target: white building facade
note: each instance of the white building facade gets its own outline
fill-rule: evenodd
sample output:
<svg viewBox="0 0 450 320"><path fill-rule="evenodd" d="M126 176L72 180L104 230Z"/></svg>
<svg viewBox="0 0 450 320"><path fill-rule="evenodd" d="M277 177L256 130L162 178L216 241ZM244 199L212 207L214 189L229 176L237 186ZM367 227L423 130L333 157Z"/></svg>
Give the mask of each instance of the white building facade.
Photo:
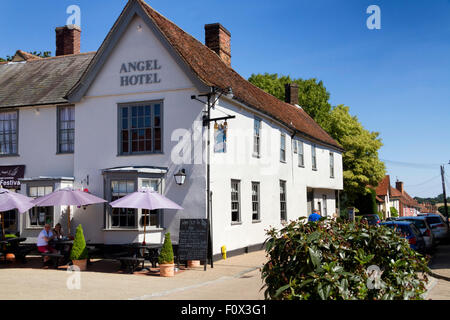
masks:
<svg viewBox="0 0 450 320"><path fill-rule="evenodd" d="M103 204L71 209L72 234L78 224L82 224L86 240L91 243L120 244L142 241L144 236L144 214L147 222L146 243L162 243L166 231L171 233L173 242L177 244L180 218L208 218L208 185L210 189L210 217L213 255L219 256L223 245L230 251L239 252L261 247L269 227L281 227L283 223L310 214L312 209L319 209L323 215L331 217L338 214L337 194L343 187L342 149L297 106L281 102L286 111L271 112L273 97L245 83L228 65L228 61L205 46L183 32L140 0L130 0L97 53L86 54L90 59L74 85L61 97L68 101L57 104L3 108L0 112L16 112L17 151L1 150L0 166L25 165L20 192L29 196L39 196L65 186L84 189L110 202L142 187L152 187L183 207L181 211L165 210L154 211L115 209ZM42 216L53 224L60 222L65 227L67 207L39 209L17 217L17 231L32 240L42 227ZM209 74L226 84L221 86L201 74L210 67L217 71ZM210 131L202 120L214 101L214 107L210 109L210 119L221 119L211 123ZM181 170L187 174L182 186L175 183L174 174ZM252 100L259 95L267 100L267 110ZM294 121L286 120L286 114L295 114ZM299 119L306 119L305 130ZM196 58L195 54L205 57L205 61ZM220 33L228 31L219 25ZM55 56L54 60L68 58ZM211 143L208 157L208 139Z"/></svg>

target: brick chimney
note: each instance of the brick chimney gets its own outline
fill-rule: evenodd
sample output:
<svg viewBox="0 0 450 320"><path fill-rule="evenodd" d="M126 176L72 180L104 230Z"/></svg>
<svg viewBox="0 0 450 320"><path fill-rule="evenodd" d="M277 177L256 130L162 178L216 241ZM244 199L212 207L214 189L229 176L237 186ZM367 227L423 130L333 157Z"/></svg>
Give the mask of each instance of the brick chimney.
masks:
<svg viewBox="0 0 450 320"><path fill-rule="evenodd" d="M76 25L67 25L63 27L58 27L55 29L56 33L56 56L59 56L80 53L81 39L81 28Z"/></svg>
<svg viewBox="0 0 450 320"><path fill-rule="evenodd" d="M400 191L402 194L404 193L403 182L397 181L396 182L396 189Z"/></svg>
<svg viewBox="0 0 450 320"><path fill-rule="evenodd" d="M205 25L205 45L218 54L221 59L229 66L231 67L231 43L230 45L231 34L228 30L219 23L215 23L213 24L209 24Z"/></svg>
<svg viewBox="0 0 450 320"><path fill-rule="evenodd" d="M298 105L299 101L298 96L298 85L295 83L285 84L285 102L295 105Z"/></svg>

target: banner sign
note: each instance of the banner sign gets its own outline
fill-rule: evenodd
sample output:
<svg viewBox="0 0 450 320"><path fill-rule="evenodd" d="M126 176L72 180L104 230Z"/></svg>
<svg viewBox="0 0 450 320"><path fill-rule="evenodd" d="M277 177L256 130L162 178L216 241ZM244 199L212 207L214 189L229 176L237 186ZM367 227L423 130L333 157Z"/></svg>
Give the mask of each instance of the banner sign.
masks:
<svg viewBox="0 0 450 320"><path fill-rule="evenodd" d="M16 166L0 166L0 185L2 188L9 189L20 189L20 183L19 179L24 178L25 165L18 165Z"/></svg>

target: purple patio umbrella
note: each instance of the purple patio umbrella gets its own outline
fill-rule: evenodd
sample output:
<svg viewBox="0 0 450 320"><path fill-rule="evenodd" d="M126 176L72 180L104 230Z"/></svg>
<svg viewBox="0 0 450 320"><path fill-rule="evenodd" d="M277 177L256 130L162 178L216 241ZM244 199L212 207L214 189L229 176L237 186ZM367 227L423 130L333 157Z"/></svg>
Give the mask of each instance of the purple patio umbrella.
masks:
<svg viewBox="0 0 450 320"><path fill-rule="evenodd" d="M2 227L2 236L4 239L4 216L3 212L11 210L16 209L21 213L25 212L34 206L33 202L33 198L30 198L18 193L12 192L6 189L0 188L0 208Z"/></svg>
<svg viewBox="0 0 450 320"><path fill-rule="evenodd" d="M108 201L101 198L95 196L87 192L79 190L75 190L71 188L62 188L64 189L59 189L45 196L33 200L34 205L43 207L46 206L61 206L65 205L69 206L68 209L68 231L70 235L70 205L82 206L99 203L103 203Z"/></svg>
<svg viewBox="0 0 450 320"><path fill-rule="evenodd" d="M170 209L183 210L183 208L171 200L156 192L151 189L147 188L143 188L138 191L130 194L110 203L113 208L121 208L144 209L152 210L161 209ZM146 215L144 215L144 238L143 242L145 245L146 221Z"/></svg>

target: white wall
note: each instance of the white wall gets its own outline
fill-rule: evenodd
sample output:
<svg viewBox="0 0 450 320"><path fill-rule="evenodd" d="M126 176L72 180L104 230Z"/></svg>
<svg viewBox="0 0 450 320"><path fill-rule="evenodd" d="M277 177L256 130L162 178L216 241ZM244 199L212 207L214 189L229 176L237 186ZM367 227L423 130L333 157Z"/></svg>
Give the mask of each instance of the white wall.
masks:
<svg viewBox="0 0 450 320"><path fill-rule="evenodd" d="M151 32L140 18L135 18L110 56L83 100L76 104L76 133L74 169L76 182L80 183L89 175L89 190L100 197L104 196L102 169L123 166L155 166L168 168L163 194L183 207L183 211L165 210L164 226L172 235L172 241L176 243L178 239L179 219L189 217L206 218L205 199L205 167L200 160L198 163L177 164L172 161L172 150L177 144L179 140L171 141L173 132L192 132L196 120L196 129L202 130L201 121L203 104L190 99L191 95L198 94L189 80L159 41ZM163 100L163 154L123 156L118 155L118 103ZM143 230L121 231L103 230L103 205L96 205L83 212L77 209L74 219L76 224L82 223L87 236L92 242L123 243L143 240ZM159 74L162 83L120 87L120 71L122 63L137 61L143 61L156 58L161 66ZM174 183L173 175L181 168L186 169L186 185L179 186ZM163 236L161 231L147 233L146 242L160 242ZM202 140L193 141L201 152ZM144 28L141 32L137 31L138 24ZM179 139L176 134L173 139Z"/></svg>
<svg viewBox="0 0 450 320"><path fill-rule="evenodd" d="M311 165L311 143L305 139L304 150L305 168L298 167L297 154L293 154L291 139L291 133L284 129L279 124L259 115L262 120L261 127L261 153L260 158L253 157L253 139L254 113L228 100L221 99L218 107L212 111L211 118L223 117L225 113L237 118L228 120L227 145L227 153L214 153L214 122L211 126L211 187L213 194L212 205L214 254L220 253L221 246L225 245L230 250L261 243L266 239L266 230L269 226L280 227L280 180L286 181L287 197L287 220L294 220L301 216L307 216L307 206L306 187L316 188L315 195L316 204L322 201L322 195L327 194L328 215L332 216L336 206L334 190L342 189L342 156L339 152L334 152L335 166L335 178L330 179L329 158L329 149L317 145L317 171L313 171ZM241 224L231 224L231 179L241 180ZM261 222L252 222L251 182L260 182L260 208ZM282 131L286 136L286 162L280 162L280 137Z"/></svg>

